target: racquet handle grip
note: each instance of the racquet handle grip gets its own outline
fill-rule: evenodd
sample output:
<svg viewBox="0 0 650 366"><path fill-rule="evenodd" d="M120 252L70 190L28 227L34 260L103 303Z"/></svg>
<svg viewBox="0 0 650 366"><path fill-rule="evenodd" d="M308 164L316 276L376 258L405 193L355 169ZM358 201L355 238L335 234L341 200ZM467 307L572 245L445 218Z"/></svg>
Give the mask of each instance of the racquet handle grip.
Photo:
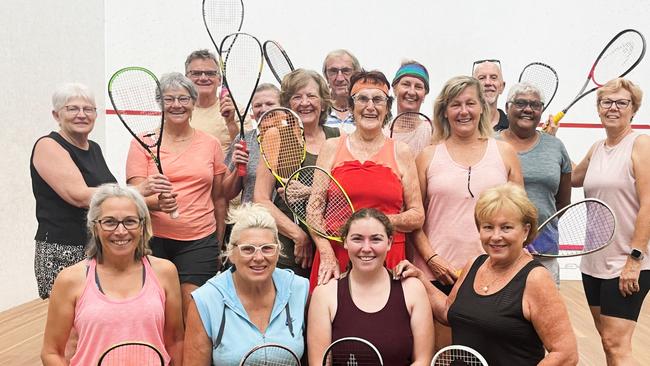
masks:
<svg viewBox="0 0 650 366"><path fill-rule="evenodd" d="M559 112L553 116L553 122L556 126L558 125L560 120L565 116L565 113L562 111Z"/></svg>
<svg viewBox="0 0 650 366"><path fill-rule="evenodd" d="M246 164L242 163L238 163L237 166L237 173L239 177L247 176L246 175L246 171L247 169ZM245 151L247 150L247 146L246 141L242 139L239 143L239 144L243 145L242 146L241 150Z"/></svg>
<svg viewBox="0 0 650 366"><path fill-rule="evenodd" d="M171 219L177 219L179 216L178 210L175 210L169 214Z"/></svg>

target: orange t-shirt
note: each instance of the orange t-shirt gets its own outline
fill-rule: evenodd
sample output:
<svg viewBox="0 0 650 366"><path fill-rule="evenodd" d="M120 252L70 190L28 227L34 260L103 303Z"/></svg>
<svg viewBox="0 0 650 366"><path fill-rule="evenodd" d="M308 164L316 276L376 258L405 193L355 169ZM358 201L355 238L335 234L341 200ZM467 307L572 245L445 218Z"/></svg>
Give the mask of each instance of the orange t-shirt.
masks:
<svg viewBox="0 0 650 366"><path fill-rule="evenodd" d="M159 237L180 240L194 240L206 237L216 231L216 221L214 215L214 204L212 198L213 177L225 173L224 155L217 139L200 130L196 130L188 149L176 154L161 148L160 157L164 173L173 185L173 191L178 194L177 199L179 217L172 220L169 214L159 211L151 211L154 236ZM127 159L126 170L127 181L132 178L139 177L145 177L157 173L157 169L152 158L134 139L131 143Z"/></svg>

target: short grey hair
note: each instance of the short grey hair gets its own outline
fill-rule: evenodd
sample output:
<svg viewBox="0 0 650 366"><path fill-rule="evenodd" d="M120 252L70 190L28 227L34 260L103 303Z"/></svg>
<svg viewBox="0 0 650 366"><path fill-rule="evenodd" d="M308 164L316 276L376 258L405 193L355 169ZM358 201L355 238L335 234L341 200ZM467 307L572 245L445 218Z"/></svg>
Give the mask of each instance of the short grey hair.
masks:
<svg viewBox="0 0 650 366"><path fill-rule="evenodd" d="M185 61L185 73L187 74L189 70L189 66L191 62L197 59L206 60L210 60L214 61L217 67L217 74L221 77L220 63L215 54L211 52L207 49L202 49L194 51L189 55L188 55Z"/></svg>
<svg viewBox="0 0 650 366"><path fill-rule="evenodd" d="M260 83L255 90L255 94L260 92L267 91L273 91L277 93L279 98L280 93L280 89L275 85L271 83Z"/></svg>
<svg viewBox="0 0 650 366"><path fill-rule="evenodd" d="M188 92L195 103L198 97L198 92L195 85L192 81L182 74L178 72L171 72L165 74L161 76L160 83L160 91L163 93L169 89L178 89L183 88L188 91ZM162 100L161 96L158 97Z"/></svg>
<svg viewBox="0 0 650 366"><path fill-rule="evenodd" d="M52 95L52 102L53 110L57 111L63 108L70 99L77 98L81 98L96 106L94 94L90 90L88 87L83 84L74 82L71 82L62 84L57 87Z"/></svg>
<svg viewBox="0 0 650 366"><path fill-rule="evenodd" d="M238 207L230 210L228 216L228 223L234 224L231 232L229 241L226 247L225 255L230 256L234 248L239 242L241 234L244 230L256 228L270 230L273 234L275 243L280 244L280 253L282 248L278 234L278 230L276 222L269 210L260 204L250 203L245 203Z"/></svg>
<svg viewBox="0 0 650 366"><path fill-rule="evenodd" d="M334 57L347 56L352 59L353 67L353 72L361 71L361 66L357 58L349 51L345 49L339 49L331 51L327 54L324 60L322 68L322 73L327 81L327 73L326 75L327 64L330 58Z"/></svg>
<svg viewBox="0 0 650 366"><path fill-rule="evenodd" d="M507 98L507 102L513 102L516 96L520 94L536 94L539 98L542 103L546 104L545 96L542 90L541 90L536 86L530 83L526 82L521 82L512 86L509 90Z"/></svg>
<svg viewBox="0 0 650 366"><path fill-rule="evenodd" d="M138 216L142 221L142 234L134 255L135 260L140 260L143 256L152 254L148 243L153 234L151 220L148 208L144 199L140 193L134 188L128 186L124 187L117 184L110 183L99 186L91 199L88 210L86 226L90 235L90 239L86 247L86 256L89 258L95 258L100 264L103 259L103 251L101 242L96 231L96 223L102 214L101 206L107 199L119 197L129 199L136 205Z"/></svg>

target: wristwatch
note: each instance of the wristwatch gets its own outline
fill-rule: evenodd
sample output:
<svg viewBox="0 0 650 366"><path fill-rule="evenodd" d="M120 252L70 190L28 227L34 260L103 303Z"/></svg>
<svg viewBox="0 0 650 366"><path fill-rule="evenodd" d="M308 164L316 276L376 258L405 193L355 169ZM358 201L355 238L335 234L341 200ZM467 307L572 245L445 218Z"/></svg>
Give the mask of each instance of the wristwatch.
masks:
<svg viewBox="0 0 650 366"><path fill-rule="evenodd" d="M641 250L634 248L633 248L629 254L629 256L638 261L639 261L643 260L645 256Z"/></svg>

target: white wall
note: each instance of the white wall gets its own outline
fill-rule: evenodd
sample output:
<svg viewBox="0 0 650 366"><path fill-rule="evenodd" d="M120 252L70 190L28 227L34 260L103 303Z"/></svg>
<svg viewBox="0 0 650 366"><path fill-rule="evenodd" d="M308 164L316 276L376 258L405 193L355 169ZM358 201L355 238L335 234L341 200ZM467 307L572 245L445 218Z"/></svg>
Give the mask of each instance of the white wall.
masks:
<svg viewBox="0 0 650 366"><path fill-rule="evenodd" d="M508 86L514 84L522 68L534 60L553 65L560 77L560 89L549 111L558 111L573 98L594 58L609 38L623 28L636 28L650 38L650 4L643 0L630 0L618 3L602 0L572 2L556 0L537 2L499 1L371 1L245 0L246 9L243 30L258 36L261 40L274 39L282 43L296 66L320 70L324 55L334 48L347 48L356 54L366 69L379 68L391 79L402 58L413 58L425 64L430 71L432 95L436 95L442 84L452 76L470 73L473 59L500 58ZM0 227L5 235L0 247L0 311L36 297L33 269L33 236L36 226L28 169L29 154L36 138L57 127L49 115L51 92L59 82L76 80L86 83L97 93L98 105L106 104L105 86L109 76L121 66L142 65L159 74L170 71L182 71L185 56L197 48L212 48L201 19L201 0L98 1L69 0L62 2L4 0L0 13L0 65L5 83L0 92L2 134L0 141L9 152L1 157L0 164L5 170L0 197ZM123 181L126 150L129 140L114 116L100 114L93 139L102 143L107 160L118 180ZM564 128L559 133L573 158L580 159L592 142L603 135L602 129ZM565 118L566 122L598 122L592 95L575 106ZM650 77L649 58L629 76L648 91ZM635 119L636 123L650 123L650 108L643 106ZM264 81L273 81L270 71L264 70ZM429 100L423 112L431 115L431 105Z"/></svg>

